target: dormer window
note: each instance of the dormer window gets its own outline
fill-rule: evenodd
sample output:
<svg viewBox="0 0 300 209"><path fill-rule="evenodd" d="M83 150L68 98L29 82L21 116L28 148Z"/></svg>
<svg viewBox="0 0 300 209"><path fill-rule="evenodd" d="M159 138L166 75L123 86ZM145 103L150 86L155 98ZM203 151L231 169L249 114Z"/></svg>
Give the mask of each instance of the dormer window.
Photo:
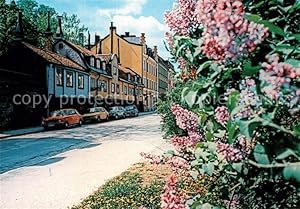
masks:
<svg viewBox="0 0 300 209"><path fill-rule="evenodd" d="M106 62L104 60L101 64L101 66L102 70L106 70Z"/></svg>
<svg viewBox="0 0 300 209"><path fill-rule="evenodd" d="M131 79L131 74L129 73L127 74L128 80L129 82Z"/></svg>
<svg viewBox="0 0 300 209"><path fill-rule="evenodd" d="M95 63L94 57L91 57L90 60L90 66L93 67L94 67Z"/></svg>
<svg viewBox="0 0 300 209"><path fill-rule="evenodd" d="M99 59L97 59L96 62L96 68L99 69L100 69L100 67L101 63Z"/></svg>

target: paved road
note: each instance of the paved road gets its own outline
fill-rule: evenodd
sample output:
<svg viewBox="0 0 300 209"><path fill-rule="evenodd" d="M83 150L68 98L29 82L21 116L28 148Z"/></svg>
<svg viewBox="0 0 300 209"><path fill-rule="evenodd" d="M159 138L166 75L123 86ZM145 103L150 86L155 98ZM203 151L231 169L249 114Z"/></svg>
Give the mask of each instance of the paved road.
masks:
<svg viewBox="0 0 300 209"><path fill-rule="evenodd" d="M0 208L40 208L65 208L77 203L106 181L105 180L118 174L137 161L141 160L139 153L143 151L149 152L164 146L159 125L160 118L156 115L149 115L135 118L113 121L97 124L86 125L81 127L64 130L57 130L25 135L18 137L13 137L0 141L0 156L1 160L0 165L0 188Z"/></svg>

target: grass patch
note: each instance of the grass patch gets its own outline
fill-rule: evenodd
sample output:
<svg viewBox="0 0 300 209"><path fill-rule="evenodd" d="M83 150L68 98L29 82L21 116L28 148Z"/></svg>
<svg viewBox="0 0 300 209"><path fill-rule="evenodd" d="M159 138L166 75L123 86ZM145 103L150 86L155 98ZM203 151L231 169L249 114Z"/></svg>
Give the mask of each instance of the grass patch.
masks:
<svg viewBox="0 0 300 209"><path fill-rule="evenodd" d="M160 196L163 191L166 178L170 175L170 170L168 166L162 165L153 165L146 163L138 163L120 175L110 180L101 187L96 192L85 199L80 205L72 207L72 209L138 209L141 205L149 209L160 209Z"/></svg>

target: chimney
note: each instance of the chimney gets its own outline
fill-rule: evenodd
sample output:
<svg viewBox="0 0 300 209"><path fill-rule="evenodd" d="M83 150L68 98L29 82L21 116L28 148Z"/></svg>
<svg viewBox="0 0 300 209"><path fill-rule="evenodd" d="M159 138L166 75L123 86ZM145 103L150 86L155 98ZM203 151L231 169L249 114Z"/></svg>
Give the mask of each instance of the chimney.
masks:
<svg viewBox="0 0 300 209"><path fill-rule="evenodd" d="M113 22L111 22L110 31L111 46L111 48L110 53L113 54L114 52L114 44L113 46L114 42L114 35L116 32L116 27L113 26Z"/></svg>
<svg viewBox="0 0 300 209"><path fill-rule="evenodd" d="M96 34L95 35L95 45L100 42L100 36Z"/></svg>
<svg viewBox="0 0 300 209"><path fill-rule="evenodd" d="M154 46L153 51L153 55L155 59L158 57L158 50L157 46Z"/></svg>
<svg viewBox="0 0 300 209"><path fill-rule="evenodd" d="M91 47L91 39L89 31L88 34L88 47L87 47L90 51Z"/></svg>
<svg viewBox="0 0 300 209"><path fill-rule="evenodd" d="M58 26L56 32L56 38L59 39L63 39L64 37L62 27L62 16L57 16L58 20Z"/></svg>
<svg viewBox="0 0 300 209"><path fill-rule="evenodd" d="M81 46L84 46L84 35L81 31L79 34L79 39Z"/></svg>
<svg viewBox="0 0 300 209"><path fill-rule="evenodd" d="M125 37L129 37L130 36L130 32L125 32Z"/></svg>
<svg viewBox="0 0 300 209"><path fill-rule="evenodd" d="M52 43L53 45L52 39L53 33L51 31L51 21L50 23L51 18L50 11L48 11L48 18L47 16L48 20L48 24L45 34L45 43L44 48L48 50L52 51Z"/></svg>
<svg viewBox="0 0 300 209"><path fill-rule="evenodd" d="M18 16L15 32L15 40L21 41L22 39L23 41L24 35L24 34L22 22L22 11L20 11L18 12Z"/></svg>
<svg viewBox="0 0 300 209"><path fill-rule="evenodd" d="M141 33L141 38L140 36L141 43L143 46L146 42L145 33Z"/></svg>

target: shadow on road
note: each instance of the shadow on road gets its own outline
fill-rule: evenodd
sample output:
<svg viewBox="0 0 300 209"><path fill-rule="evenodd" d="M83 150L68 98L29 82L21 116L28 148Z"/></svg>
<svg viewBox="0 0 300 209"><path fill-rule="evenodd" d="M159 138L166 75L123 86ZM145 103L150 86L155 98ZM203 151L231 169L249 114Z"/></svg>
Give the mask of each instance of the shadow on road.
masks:
<svg viewBox="0 0 300 209"><path fill-rule="evenodd" d="M0 172L1 174L8 171L22 167L29 166L39 165L40 166L46 165L57 162L63 159L63 157L54 157L55 155L71 150L76 149L80 149L89 148L100 145L100 143L94 143L82 139L70 138L52 138L47 137L43 138L25 138L27 139L19 138L13 139L0 141L0 159L1 157L0 165Z"/></svg>

